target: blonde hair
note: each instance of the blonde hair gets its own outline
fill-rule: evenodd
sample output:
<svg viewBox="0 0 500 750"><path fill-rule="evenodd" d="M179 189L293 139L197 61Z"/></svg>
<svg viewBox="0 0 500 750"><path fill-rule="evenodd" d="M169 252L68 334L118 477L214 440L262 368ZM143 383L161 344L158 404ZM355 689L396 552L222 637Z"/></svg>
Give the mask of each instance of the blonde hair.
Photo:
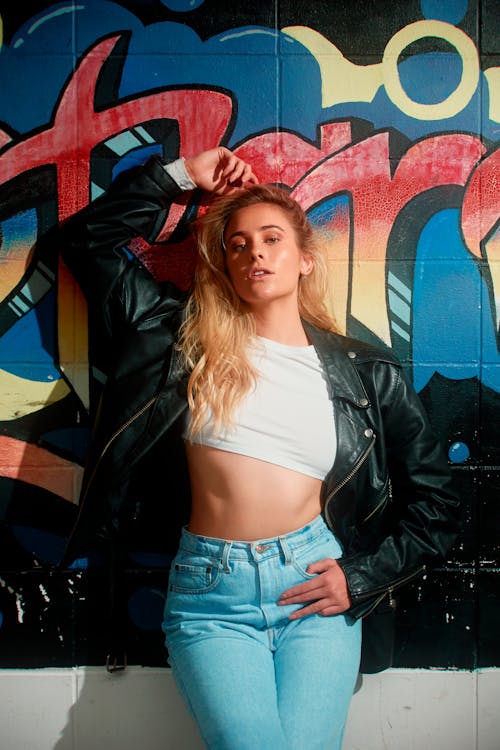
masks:
<svg viewBox="0 0 500 750"><path fill-rule="evenodd" d="M192 228L198 245L199 257L195 272L193 290L188 300L185 320L180 330L178 346L183 354L185 366L190 375L188 385L188 401L191 411L190 437L196 436L211 414L216 430L231 424L235 408L242 398L255 384L257 375L247 356L247 348L255 332L255 322L252 314L237 294L226 271L224 233L229 220L235 211L255 204L264 203L276 206L282 210L294 229L299 246L303 253L314 259L312 272L299 283L298 296L299 313L303 319L323 329L336 331L337 327L325 305L328 287L328 272L326 250L320 236L309 223L302 208L284 189L268 185L255 185L215 200L206 212L193 223Z"/></svg>

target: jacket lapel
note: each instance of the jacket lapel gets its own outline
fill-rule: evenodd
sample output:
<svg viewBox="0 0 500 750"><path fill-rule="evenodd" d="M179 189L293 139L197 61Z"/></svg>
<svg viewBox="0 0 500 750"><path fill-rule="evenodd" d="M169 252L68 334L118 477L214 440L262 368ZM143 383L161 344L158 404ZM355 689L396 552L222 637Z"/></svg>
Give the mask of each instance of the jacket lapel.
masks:
<svg viewBox="0 0 500 750"><path fill-rule="evenodd" d="M349 340L330 332L319 329L303 321L304 327L323 364L330 388L330 393L333 404L337 443L337 449L334 464L326 478L323 489L323 501L327 502L349 475L354 471L373 441L373 434L367 412L370 406L370 400L356 367L353 362L356 352L349 349Z"/></svg>

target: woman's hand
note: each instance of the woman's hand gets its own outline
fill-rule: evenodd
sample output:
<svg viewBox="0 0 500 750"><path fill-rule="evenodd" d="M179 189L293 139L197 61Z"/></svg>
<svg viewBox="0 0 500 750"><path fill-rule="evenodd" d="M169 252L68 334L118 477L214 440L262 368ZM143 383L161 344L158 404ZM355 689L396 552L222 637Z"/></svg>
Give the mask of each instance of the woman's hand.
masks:
<svg viewBox="0 0 500 750"><path fill-rule="evenodd" d="M279 605L287 605L308 602L308 604L290 615L290 619L297 619L315 613L326 616L339 614L347 610L351 605L351 599L345 575L341 567L335 559L326 558L308 566L307 570L308 574L317 574L315 578L290 588L283 592L278 602Z"/></svg>
<svg viewBox="0 0 500 750"><path fill-rule="evenodd" d="M257 179L248 163L237 157L228 148L220 146L216 148L202 152L196 156L185 159L185 167L193 182L201 189L218 194L227 194L238 188L243 187L247 184L258 184Z"/></svg>

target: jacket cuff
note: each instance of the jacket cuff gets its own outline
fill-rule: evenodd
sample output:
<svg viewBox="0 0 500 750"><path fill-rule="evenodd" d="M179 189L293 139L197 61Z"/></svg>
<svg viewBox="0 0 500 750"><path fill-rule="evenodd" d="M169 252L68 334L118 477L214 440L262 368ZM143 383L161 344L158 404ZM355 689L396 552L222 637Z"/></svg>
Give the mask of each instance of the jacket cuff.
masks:
<svg viewBox="0 0 500 750"><path fill-rule="evenodd" d="M196 189L196 185L190 177L185 166L185 159L182 157L167 164L164 164L164 168L167 173L183 191L187 191Z"/></svg>

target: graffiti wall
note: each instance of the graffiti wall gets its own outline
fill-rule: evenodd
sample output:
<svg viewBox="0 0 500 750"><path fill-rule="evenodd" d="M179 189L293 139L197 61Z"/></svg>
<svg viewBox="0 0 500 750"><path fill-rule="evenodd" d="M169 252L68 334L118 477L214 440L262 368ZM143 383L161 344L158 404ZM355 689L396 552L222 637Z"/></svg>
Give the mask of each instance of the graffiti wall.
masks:
<svg viewBox="0 0 500 750"><path fill-rule="evenodd" d="M65 571L56 566L78 510L78 491L101 370L88 331L86 302L57 256L38 256L36 242L48 229L99 196L119 172L157 152L169 160L223 143L252 162L261 181L287 185L315 223L330 229L331 306L342 332L392 347L402 361L446 447L462 503L463 531L444 564L401 593L397 618L395 666L464 668L500 665L500 544L500 356L499 352L500 288L499 170L500 77L499 6L492 0L367 0L357 3L304 0L232 0L84 0L77 2L8 4L0 21L0 668L102 664L102 621L107 590L99 564L90 554ZM170 551L161 541L171 475L166 466L162 486L141 489L160 498L149 526L134 538L128 551L124 582L130 662L147 665L165 665L160 625ZM137 243L132 247L155 276L188 288L195 261L189 239L174 230L184 216L181 206L170 218L168 249Z"/></svg>

